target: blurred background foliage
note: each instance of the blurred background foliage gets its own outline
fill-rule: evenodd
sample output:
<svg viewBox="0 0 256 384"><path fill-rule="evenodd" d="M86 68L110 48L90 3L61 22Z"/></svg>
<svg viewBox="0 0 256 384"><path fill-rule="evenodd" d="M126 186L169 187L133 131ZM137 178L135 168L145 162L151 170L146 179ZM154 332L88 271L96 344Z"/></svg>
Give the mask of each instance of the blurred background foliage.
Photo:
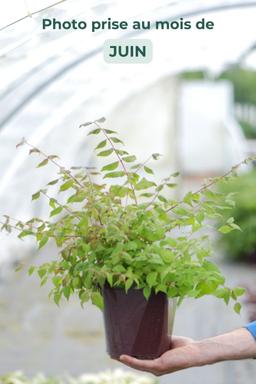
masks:
<svg viewBox="0 0 256 384"><path fill-rule="evenodd" d="M237 224L241 227L241 231L236 231L220 236L219 243L224 253L224 255L227 259L235 261L256 262L256 198L255 200L256 192L256 170L255 169L239 176L228 183L221 183L220 188L221 192L230 193L236 191L235 200L236 205L231 209L233 210L227 212L227 216L233 216Z"/></svg>

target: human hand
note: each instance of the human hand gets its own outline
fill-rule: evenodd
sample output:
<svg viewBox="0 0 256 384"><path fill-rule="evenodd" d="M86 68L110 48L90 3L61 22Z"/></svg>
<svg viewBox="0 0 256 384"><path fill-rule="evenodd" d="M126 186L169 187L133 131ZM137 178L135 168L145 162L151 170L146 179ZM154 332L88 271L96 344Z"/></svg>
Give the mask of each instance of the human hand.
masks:
<svg viewBox="0 0 256 384"><path fill-rule="evenodd" d="M251 358L256 358L256 345L255 340L251 334L245 328L241 328L228 333L199 341L194 341L189 338L173 336L170 341L171 349L158 358L153 360L141 360L125 355L120 356L120 361L125 364L135 369L146 371L158 376L192 367L197 367L209 364L213 364L221 361L246 359Z"/></svg>
<svg viewBox="0 0 256 384"><path fill-rule="evenodd" d="M192 366L195 366L196 362L196 357L200 353L196 343L190 338L173 336L171 339L171 349L158 358L153 360L142 360L126 355L120 356L120 361L128 366L139 370L146 371L158 376L168 373L172 373Z"/></svg>

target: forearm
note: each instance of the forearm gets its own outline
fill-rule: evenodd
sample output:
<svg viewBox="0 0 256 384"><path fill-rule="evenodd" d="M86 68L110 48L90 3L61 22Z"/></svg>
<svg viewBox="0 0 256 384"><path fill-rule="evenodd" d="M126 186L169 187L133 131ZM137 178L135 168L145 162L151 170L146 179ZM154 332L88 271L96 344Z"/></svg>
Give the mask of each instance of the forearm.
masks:
<svg viewBox="0 0 256 384"><path fill-rule="evenodd" d="M216 363L217 362L229 360L237 360L251 358L256 358L256 342L254 338L245 328L242 328L237 330L221 335L200 341L195 343L197 345L198 355L196 358L198 359L197 364L198 366Z"/></svg>
<svg viewBox="0 0 256 384"><path fill-rule="evenodd" d="M225 334L195 342L191 339L180 337L172 337L172 348L157 359L151 360L140 360L130 356L121 356L119 360L131 367L150 372L156 375L161 375L174 372L188 368L202 366L228 360L237 360L251 358L256 358L256 322L249 324L249 328L242 328Z"/></svg>

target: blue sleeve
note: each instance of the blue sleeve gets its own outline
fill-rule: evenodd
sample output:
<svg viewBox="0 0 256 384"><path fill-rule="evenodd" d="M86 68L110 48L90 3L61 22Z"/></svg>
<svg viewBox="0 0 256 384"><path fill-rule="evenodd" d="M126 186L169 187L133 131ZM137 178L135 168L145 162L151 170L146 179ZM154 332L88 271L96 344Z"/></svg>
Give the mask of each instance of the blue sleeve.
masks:
<svg viewBox="0 0 256 384"><path fill-rule="evenodd" d="M252 335L256 340L256 321L253 322L248 324L244 327L252 334Z"/></svg>

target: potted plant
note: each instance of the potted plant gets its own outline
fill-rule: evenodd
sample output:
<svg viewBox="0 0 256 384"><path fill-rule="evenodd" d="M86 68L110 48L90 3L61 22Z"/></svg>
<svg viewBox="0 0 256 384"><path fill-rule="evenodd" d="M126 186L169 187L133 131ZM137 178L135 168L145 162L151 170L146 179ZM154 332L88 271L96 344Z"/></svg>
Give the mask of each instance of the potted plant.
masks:
<svg viewBox="0 0 256 384"><path fill-rule="evenodd" d="M7 215L1 228L10 231L15 228L19 232L18 237L34 236L40 250L52 238L60 250L57 258L38 267L30 266L29 271L30 276L36 269L43 285L50 278L53 285L50 294L58 306L62 296L68 300L72 294L77 294L82 305L89 300L104 312L108 354L115 359L122 354L128 354L141 358L156 358L170 347L170 340L168 336L168 298L174 300L179 304L187 297L199 298L205 295L212 295L222 299L227 303L233 299L235 312L240 312L240 304L236 299L244 293L242 288L231 289L225 285L225 279L216 265L208 260L210 253L208 234L198 235L200 229L210 226L210 219L221 218L223 212L232 207L232 196L213 191L212 187L221 180L231 178L240 164L223 176L208 180L197 192L188 192L180 201L168 196L167 191L173 191L178 174L174 173L157 183L154 178L154 170L148 165L159 158L160 154L153 154L145 162L139 163L135 156L127 152L116 132L101 127L106 119L102 118L93 122L82 124L82 128L93 125L93 129L88 134L100 137L96 150L98 158L106 159L104 166L98 171L86 167L76 170L63 167L56 156L46 154L24 139L16 146L27 145L30 149L29 153L41 157L38 168L53 162L58 172L57 177L33 195L32 200L46 198L49 202L49 221L35 217L25 222L15 221ZM227 217L220 226L219 231L226 233L239 228L232 219ZM59 190L58 198L51 195L51 187ZM170 309L174 317L175 305Z"/></svg>

